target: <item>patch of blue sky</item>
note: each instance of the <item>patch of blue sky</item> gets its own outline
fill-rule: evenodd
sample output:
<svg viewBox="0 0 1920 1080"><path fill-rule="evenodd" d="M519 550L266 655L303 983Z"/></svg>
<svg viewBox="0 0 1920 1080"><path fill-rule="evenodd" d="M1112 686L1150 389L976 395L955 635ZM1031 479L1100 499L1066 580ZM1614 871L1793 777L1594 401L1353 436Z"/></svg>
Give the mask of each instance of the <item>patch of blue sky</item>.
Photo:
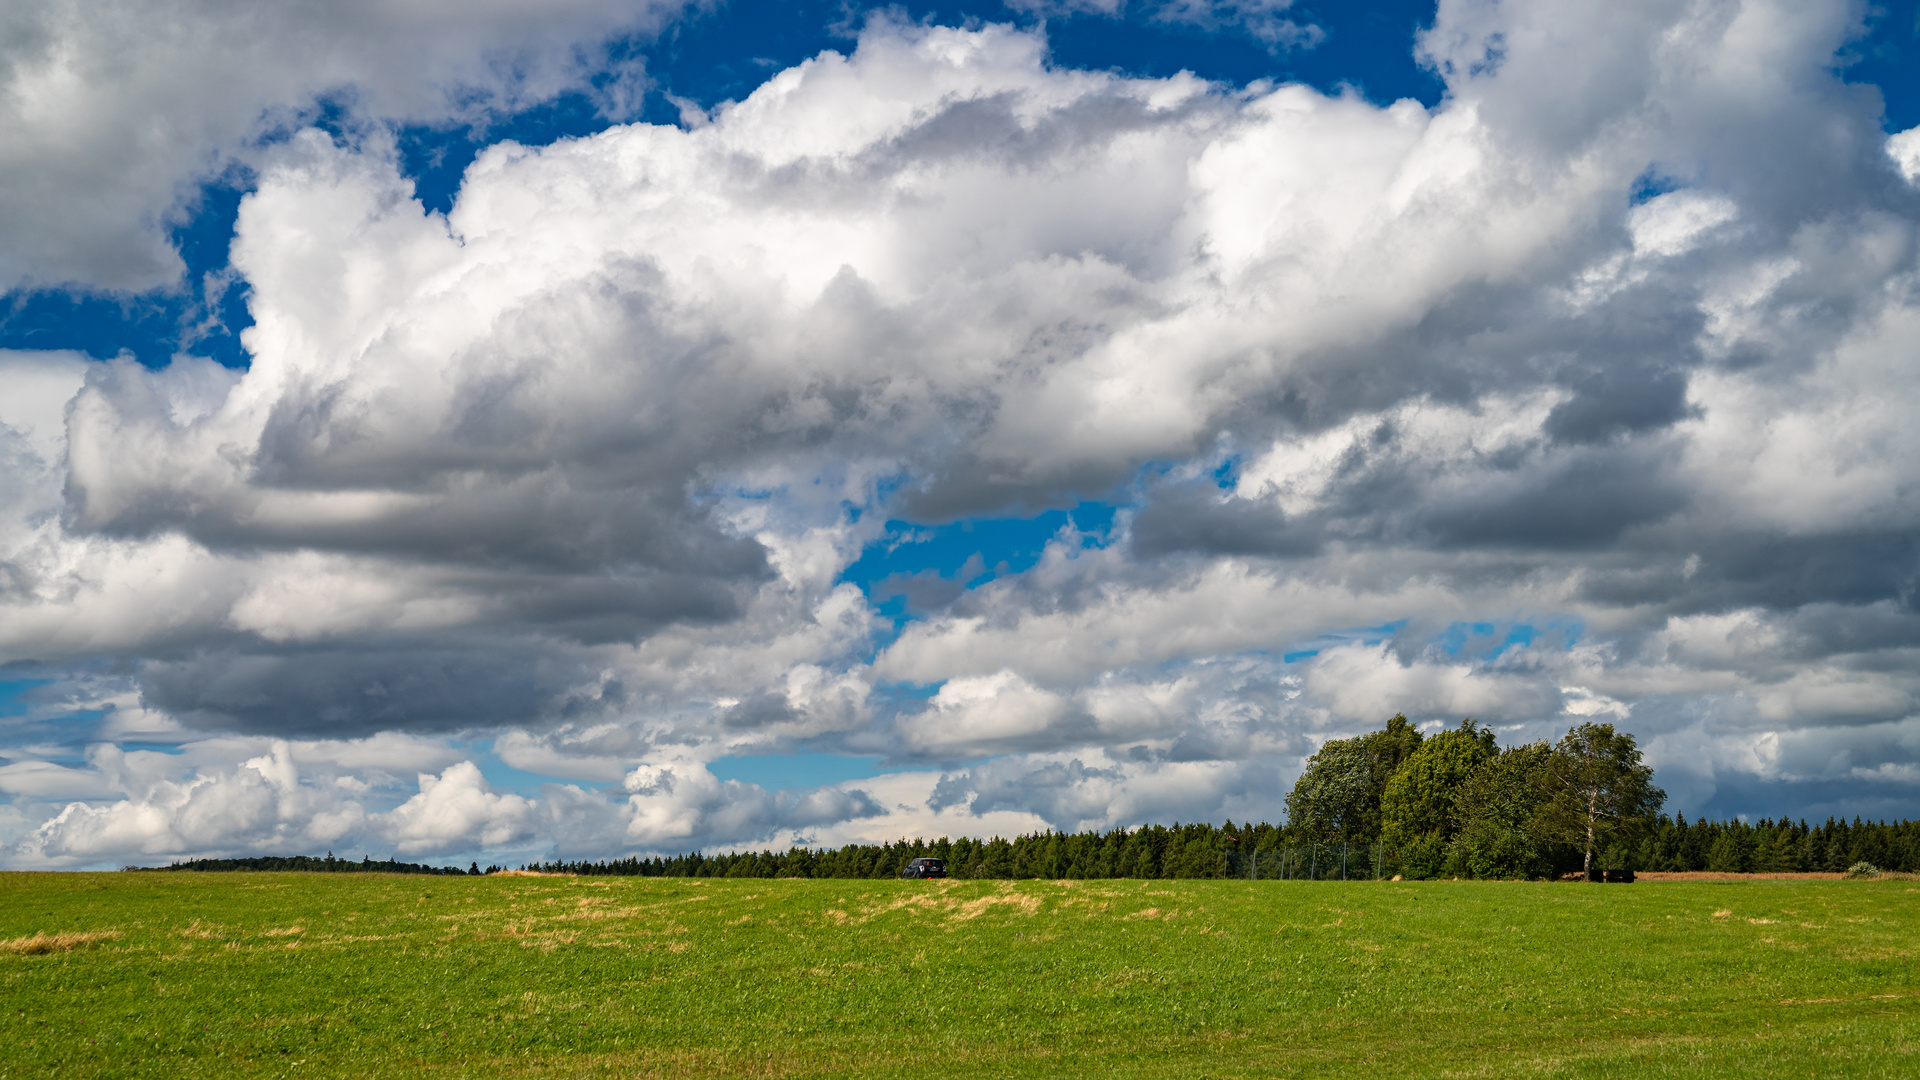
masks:
<svg viewBox="0 0 1920 1080"><path fill-rule="evenodd" d="M1656 167L1650 167L1635 180L1629 195L1629 205L1637 206L1663 195L1679 189L1685 186L1683 182L1662 172Z"/></svg>
<svg viewBox="0 0 1920 1080"><path fill-rule="evenodd" d="M50 678L29 678L0 679L0 717L7 717L24 715L32 708L33 704L29 697L32 691L57 681Z"/></svg>
<svg viewBox="0 0 1920 1080"><path fill-rule="evenodd" d="M35 747L35 757L67 764L82 762L85 745L95 741L104 709L76 709L52 696L49 687L57 687L63 680L29 676L0 680L0 720L4 720L7 745Z"/></svg>
<svg viewBox="0 0 1920 1080"><path fill-rule="evenodd" d="M1536 635L1533 627L1526 624L1509 624L1485 622L1454 622L1435 638L1432 643L1449 656L1491 660L1515 645L1523 647L1531 643Z"/></svg>
<svg viewBox="0 0 1920 1080"><path fill-rule="evenodd" d="M1243 459L1239 454L1227 454L1213 470L1211 474L1216 487L1223 491L1234 491L1238 486Z"/></svg>
<svg viewBox="0 0 1920 1080"><path fill-rule="evenodd" d="M746 755L719 759L708 764L709 770L719 779L756 785L769 790L805 789L870 778L889 770L881 768L879 756L852 756L815 752L802 752L790 755Z"/></svg>
<svg viewBox="0 0 1920 1080"><path fill-rule="evenodd" d="M938 693L944 682L918 683L894 681L882 681L875 684L873 690L879 705L886 706L901 704L918 708Z"/></svg>
<svg viewBox="0 0 1920 1080"><path fill-rule="evenodd" d="M654 103L669 104L658 92L646 95L647 109L638 117L617 117L606 112L601 101L589 93L568 93L538 106L484 123L454 127L408 126L395 132L401 172L415 183L415 196L429 212L450 212L467 168L485 147L509 141L526 146L549 146L564 139L589 137L630 118L669 125L680 120L677 109L671 115L655 114Z"/></svg>
<svg viewBox="0 0 1920 1080"><path fill-rule="evenodd" d="M1409 624L1410 620L1402 619L1373 626L1348 628L1324 632L1309 640L1295 643L1292 648L1283 650L1280 655L1282 663L1291 664L1315 658L1328 649L1354 645L1377 646L1397 637Z"/></svg>
<svg viewBox="0 0 1920 1080"><path fill-rule="evenodd" d="M165 754L171 756L180 756L186 754L186 749L184 745L173 743L165 743L135 740L129 741L117 741L113 744L124 752L151 752Z"/></svg>
<svg viewBox="0 0 1920 1080"><path fill-rule="evenodd" d="M1183 70L1214 81L1243 85L1261 79L1309 84L1329 93L1348 89L1380 104L1411 97L1430 107L1439 101L1444 86L1414 55L1415 35L1433 19L1435 4L1423 0L1381 0L1375 3L1297 3L1285 9L1281 16L1303 27L1318 28L1318 44L1301 43L1292 48L1272 48L1234 23L1208 23L1167 17L1174 5L1132 4L1122 19L1087 13L1047 23L1053 62L1066 67L1120 70L1132 75L1165 77Z"/></svg>
<svg viewBox="0 0 1920 1080"><path fill-rule="evenodd" d="M1867 34L1841 51L1838 67L1842 78L1850 83L1877 86L1884 104L1883 128L1892 133L1920 125L1920 0L1875 0L1865 11Z"/></svg>
<svg viewBox="0 0 1920 1080"><path fill-rule="evenodd" d="M1410 620L1402 619L1387 623L1325 632L1308 641L1296 643L1294 647L1282 652L1280 658L1283 663L1290 664L1314 658L1328 649L1354 645L1376 646L1395 638L1409 625Z"/></svg>
<svg viewBox="0 0 1920 1080"><path fill-rule="evenodd" d="M253 322L246 306L247 285L230 274L228 256L241 200L250 182L243 178L229 177L201 186L184 219L169 231L186 269L177 287L137 295L107 294L59 289L15 291L0 298L0 348L24 350L75 350L100 360L128 353L145 366L159 369L181 351L207 357L231 368L245 368L249 361L238 335Z"/></svg>
<svg viewBox="0 0 1920 1080"><path fill-rule="evenodd" d="M1535 647L1565 650L1573 648L1584 633L1584 623L1576 619L1556 619L1539 624L1513 621L1473 622L1453 622L1432 639L1432 644L1450 657L1491 661L1513 649Z"/></svg>
<svg viewBox="0 0 1920 1080"><path fill-rule="evenodd" d="M1080 546L1100 546L1110 537L1117 505L1109 502L1084 502L1069 510L1051 510L1027 517L971 517L944 524L920 524L899 520L887 521L884 534L843 571L840 580L858 585L879 611L897 622L945 606L966 590L1006 576L1023 573L1038 563L1049 542L1064 535Z"/></svg>
<svg viewBox="0 0 1920 1080"><path fill-rule="evenodd" d="M1371 646L1378 645L1390 640L1403 631L1411 621L1403 618L1385 623L1323 632L1310 642L1301 643L1301 648L1312 648L1317 651L1339 646L1356 644Z"/></svg>

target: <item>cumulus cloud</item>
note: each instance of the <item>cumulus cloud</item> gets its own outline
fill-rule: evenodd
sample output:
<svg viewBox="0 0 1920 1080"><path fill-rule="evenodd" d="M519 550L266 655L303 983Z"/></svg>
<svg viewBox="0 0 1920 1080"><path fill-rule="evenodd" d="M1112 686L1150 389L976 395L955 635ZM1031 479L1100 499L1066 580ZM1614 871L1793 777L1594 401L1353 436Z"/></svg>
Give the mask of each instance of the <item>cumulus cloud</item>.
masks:
<svg viewBox="0 0 1920 1080"><path fill-rule="evenodd" d="M1894 160L1902 175L1912 184L1920 185L1920 128L1912 128L1889 137L1887 141L1887 149L1890 157Z"/></svg>
<svg viewBox="0 0 1920 1080"><path fill-rule="evenodd" d="M903 735L909 746L960 758L996 751L1030 749L1057 741L1064 734L1071 742L1086 738L1086 732L1067 733L1080 724L1072 703L1055 694L1033 686L1014 672L1004 670L991 676L952 678L941 687L926 710L903 720Z"/></svg>
<svg viewBox="0 0 1920 1080"><path fill-rule="evenodd" d="M1686 806L1712 805L1721 777L1901 785L1916 702L1914 370L1920 320L1910 134L1885 136L1873 96L1834 77L1832 57L1860 27L1848 4L1445 2L1417 47L1448 87L1436 108L1265 84L1237 88L1052 66L1042 32L871 21L851 53L824 52L682 128L635 124L537 149L503 142L475 160L449 213L427 212L382 145L302 130L262 150L232 247L254 313L244 374L183 358L161 371L59 355L0 359L37 390L0 410L0 452L28 464L0 495L0 660L51 667L126 658L125 725L320 741L486 735L501 763L554 781L537 795L492 790L473 763L439 762L378 805L244 760L104 802L92 774L42 754L1 767L0 784L50 804L21 849L48 860L151 843L183 850L217 836L285 838L361 805L360 831L422 853L544 843L573 852L643 850L919 828L1117 824L1145 815L1277 814L1284 779L1320 741L1404 712L1427 724L1471 713L1521 740L1600 716L1642 732ZM1100 536L1065 529L1020 573L902 576L869 596L840 577L894 517L930 523L1072 505L1083 498L1123 504ZM803 750L883 757L915 778L782 792L718 778L707 766L724 755ZM911 601L898 627L874 606L891 591ZM271 818L283 832L220 832Z"/></svg>
<svg viewBox="0 0 1920 1080"><path fill-rule="evenodd" d="M623 780L629 798L619 812L626 847L642 850L670 850L715 841L734 842L781 833L789 835L803 834L817 827L877 816L884 811L866 791L841 787L825 787L798 792L775 792L733 780L720 781L700 763L683 761L673 764L639 766Z"/></svg>
<svg viewBox="0 0 1920 1080"><path fill-rule="evenodd" d="M91 3L68 0L27 0L8 6L0 51L0 288L72 284L83 288L144 290L172 285L183 267L166 234L189 213L197 186L256 160L261 141L316 116L321 98L360 122L429 124L481 121L574 91L593 92L616 118L630 109L644 70L615 71L609 79L606 43L618 34L653 31L682 5L648 0L564 0L558 3L355 2L319 5L275 1L238 7L215 0Z"/></svg>
<svg viewBox="0 0 1920 1080"><path fill-rule="evenodd" d="M475 846L498 847L531 835L533 804L519 795L494 793L472 761L462 761L451 766L438 776L419 774L419 792L387 815L387 835L395 841L399 851L408 854L470 848Z"/></svg>
<svg viewBox="0 0 1920 1080"><path fill-rule="evenodd" d="M301 782L290 745L276 740L265 753L225 770L209 769L189 778L169 778L165 755L147 751L125 752L107 743L89 750L90 771L100 784L122 792L126 797L107 803L70 802L23 841L20 852L28 861L55 865L92 861L101 856L134 856L241 849L263 845L276 848L332 841L355 828L365 815L359 804Z"/></svg>

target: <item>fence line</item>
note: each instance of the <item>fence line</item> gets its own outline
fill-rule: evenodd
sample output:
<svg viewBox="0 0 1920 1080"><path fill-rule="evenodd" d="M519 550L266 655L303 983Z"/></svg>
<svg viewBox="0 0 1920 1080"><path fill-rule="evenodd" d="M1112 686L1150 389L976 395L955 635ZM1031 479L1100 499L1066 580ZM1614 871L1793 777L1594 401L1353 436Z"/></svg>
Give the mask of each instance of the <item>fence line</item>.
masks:
<svg viewBox="0 0 1920 1080"><path fill-rule="evenodd" d="M1231 877L1250 880L1378 880L1385 876L1386 867L1383 844L1314 844L1227 854Z"/></svg>

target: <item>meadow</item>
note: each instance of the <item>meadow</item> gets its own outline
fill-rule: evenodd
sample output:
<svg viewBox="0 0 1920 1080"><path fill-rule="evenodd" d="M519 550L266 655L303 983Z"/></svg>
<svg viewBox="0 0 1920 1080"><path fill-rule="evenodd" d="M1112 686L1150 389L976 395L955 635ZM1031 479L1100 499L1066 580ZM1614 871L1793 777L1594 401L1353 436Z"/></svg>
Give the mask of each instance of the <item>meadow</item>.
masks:
<svg viewBox="0 0 1920 1080"><path fill-rule="evenodd" d="M0 1077L89 1076L1255 1077L1920 1076L1915 1017L1920 1003L1920 890L1909 880L1577 883L1419 882L726 880L512 876L427 878L372 874L0 874Z"/></svg>

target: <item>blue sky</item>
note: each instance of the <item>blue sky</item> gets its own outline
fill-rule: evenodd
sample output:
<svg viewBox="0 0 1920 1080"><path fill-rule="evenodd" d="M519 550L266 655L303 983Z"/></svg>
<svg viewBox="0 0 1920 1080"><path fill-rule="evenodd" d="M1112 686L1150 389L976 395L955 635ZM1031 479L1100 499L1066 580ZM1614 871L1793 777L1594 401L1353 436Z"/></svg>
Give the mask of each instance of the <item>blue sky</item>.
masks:
<svg viewBox="0 0 1920 1080"><path fill-rule="evenodd" d="M713 4L655 10L623 0L572 0L534 20L309 25L292 5L209 53L194 11L125 40L47 24L105 76L76 97L66 129L23 111L0 115L18 156L1 161L0 368L0 494L0 787L13 794L0 845L18 865L108 863L112 815L165 805L167 851L328 840L411 854L587 853L1280 813L1285 783L1317 743L1405 711L1428 726L1479 715L1519 742L1595 717L1639 730L1679 808L1706 813L1915 813L1912 557L1902 402L1920 135L1920 3L1706 4L1692 15L1530 1L1501 4ZM183 832L200 789L309 807L298 832ZM473 232L450 238L439 220L460 198ZM29 56L7 78L56 77Z"/></svg>

